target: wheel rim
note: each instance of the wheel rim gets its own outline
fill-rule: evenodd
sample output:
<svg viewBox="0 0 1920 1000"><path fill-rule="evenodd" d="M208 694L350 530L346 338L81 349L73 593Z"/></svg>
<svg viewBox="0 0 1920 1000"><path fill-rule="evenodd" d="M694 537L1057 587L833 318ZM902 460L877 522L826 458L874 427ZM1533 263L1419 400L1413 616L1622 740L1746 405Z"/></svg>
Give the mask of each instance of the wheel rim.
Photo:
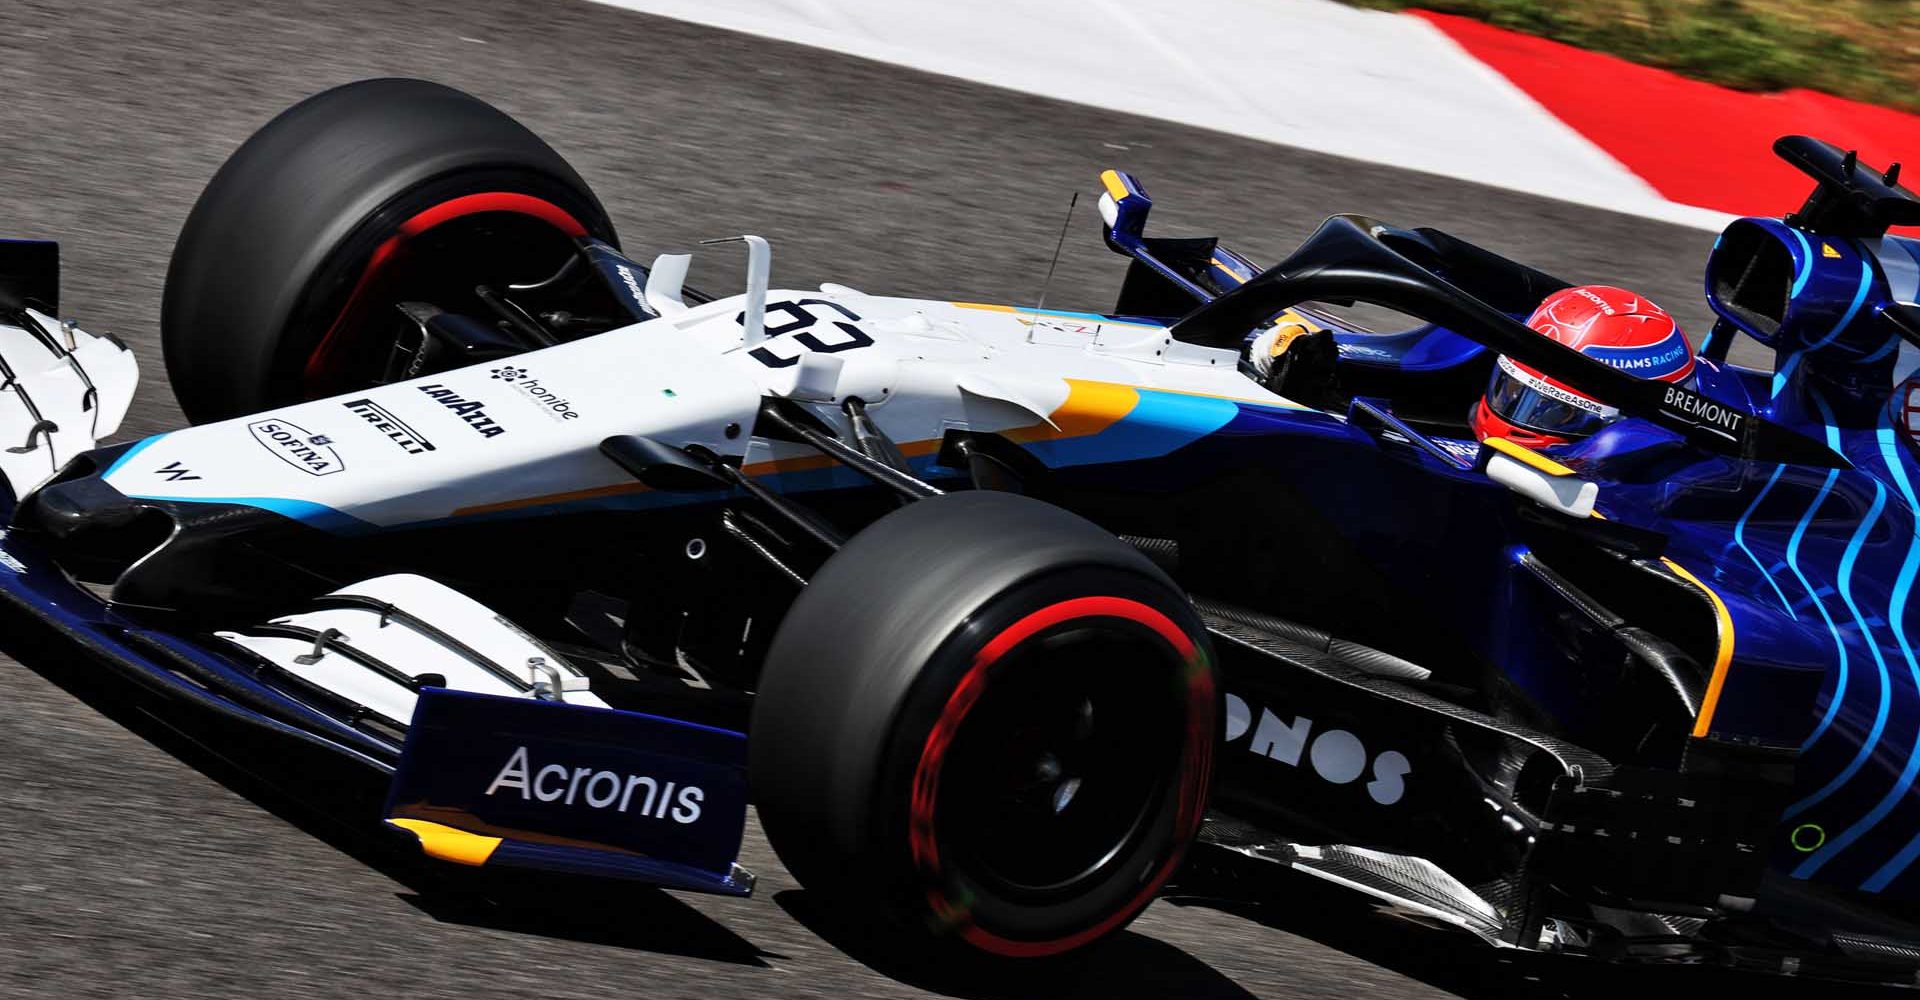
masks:
<svg viewBox="0 0 1920 1000"><path fill-rule="evenodd" d="M1021 907L1043 907L1066 900L1115 875L1115 865L1132 861L1144 837L1153 835L1169 799L1174 803L1174 838L1181 844L1198 825L1213 740L1212 676L1194 642L1161 612L1122 597L1072 599L1035 612L993 638L982 648L930 731L914 777L910 843L936 917L958 926L961 936L991 953L1028 956L1062 953L1119 926L1150 899L1178 861L1178 849L1167 854L1133 894L1092 924L1045 940L1010 939L973 922L982 894Z"/></svg>
<svg viewBox="0 0 1920 1000"><path fill-rule="evenodd" d="M368 374L386 361L380 331L398 329L399 318L379 316L380 307L411 299L446 304L449 295L471 295L475 274L533 280L551 273L573 248L572 240L589 232L574 215L550 201L527 194L493 191L448 198L402 221L372 252L305 360L300 374L301 396L310 399L365 386Z"/></svg>
<svg viewBox="0 0 1920 1000"><path fill-rule="evenodd" d="M1167 650L1138 624L1109 619L1061 627L1026 643L1006 656L947 751L937 823L953 866L1002 897L1042 904L1098 877L1136 838L1177 773L1162 762L1178 760L1182 710L1161 685L1098 685L1101 672L1124 676L1176 672Z"/></svg>

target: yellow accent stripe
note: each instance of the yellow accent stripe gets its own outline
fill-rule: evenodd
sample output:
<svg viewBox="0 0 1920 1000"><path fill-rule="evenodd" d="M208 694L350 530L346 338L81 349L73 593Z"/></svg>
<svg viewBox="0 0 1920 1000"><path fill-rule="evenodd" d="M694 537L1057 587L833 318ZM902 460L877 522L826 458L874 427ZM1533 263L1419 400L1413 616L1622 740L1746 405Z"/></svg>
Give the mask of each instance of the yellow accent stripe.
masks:
<svg viewBox="0 0 1920 1000"><path fill-rule="evenodd" d="M484 836L425 820L403 818L387 819L390 824L408 830L417 836L424 852L434 858L471 866L484 865L502 842L503 838Z"/></svg>
<svg viewBox="0 0 1920 1000"><path fill-rule="evenodd" d="M1144 328L1163 328L1163 324L1111 318L1104 315L1090 313L1080 317L1058 315L1009 305L953 301L950 305L965 309L1016 314L1067 321L1078 319L1088 322L1106 325L1120 325Z"/></svg>
<svg viewBox="0 0 1920 1000"><path fill-rule="evenodd" d="M1698 588L1709 598L1714 608L1718 641L1715 660L1709 683L1692 734L1696 738L1707 736L1711 729L1712 717L1724 687L1733 656L1734 642L1734 626L1729 610L1718 594L1693 574L1671 559L1662 557L1662 563L1678 575Z"/></svg>
<svg viewBox="0 0 1920 1000"><path fill-rule="evenodd" d="M651 489L640 482L627 482L598 487L458 508L453 511L451 516L463 516L511 510L541 505L647 492Z"/></svg>
<svg viewBox="0 0 1920 1000"><path fill-rule="evenodd" d="M770 474L809 471L832 467L838 464L837 460L827 455L813 454L753 463L742 467L743 473L754 477ZM913 458L937 452L942 442L939 438L902 443L898 448L904 457Z"/></svg>
<svg viewBox="0 0 1920 1000"><path fill-rule="evenodd" d="M1241 277L1239 273L1217 258L1211 258L1210 263L1225 274L1237 284L1244 284L1247 279Z"/></svg>
<svg viewBox="0 0 1920 1000"><path fill-rule="evenodd" d="M1100 178L1107 192L1117 201L1122 200L1129 196L1128 190L1116 171L1110 169L1102 172Z"/></svg>
<svg viewBox="0 0 1920 1000"><path fill-rule="evenodd" d="M1083 437L1100 433L1121 420L1139 404L1139 392L1135 387L1119 384L1067 378L1069 393L1067 400L1050 415L1053 426L1042 423L1005 432L1010 439L1017 442Z"/></svg>
<svg viewBox="0 0 1920 1000"><path fill-rule="evenodd" d="M1576 475L1574 470L1545 456L1503 437L1491 436L1482 442L1488 447L1548 475L1559 477Z"/></svg>
<svg viewBox="0 0 1920 1000"><path fill-rule="evenodd" d="M1053 425L1043 422L1002 432L1015 443L1083 437L1098 434L1127 416L1139 403L1142 387L1079 379L1066 379L1070 391L1067 400L1049 415ZM457 508L451 513L454 517L500 512L546 505L646 492L650 489L637 481ZM759 462L741 467L748 476L810 471L834 466L837 461L826 455L804 455ZM1221 400L1262 407L1305 410L1310 408L1285 400L1238 397L1198 391L1153 387L1152 392ZM910 459L938 452L942 442L937 438L902 443L899 450ZM979 304L953 303L964 307L1013 312L1012 307Z"/></svg>
<svg viewBox="0 0 1920 1000"><path fill-rule="evenodd" d="M1308 409L1289 401L1253 399L1193 391L1155 387L1136 387L1123 384L1066 378L1069 389L1068 399L1049 416L1054 426L1043 423L1001 432L1016 443L1084 437L1099 434L1126 417L1139 404L1142 392L1188 396L1279 409Z"/></svg>
<svg viewBox="0 0 1920 1000"><path fill-rule="evenodd" d="M1289 308L1273 319L1275 324L1289 323L1301 326L1309 333L1318 332L1326 328L1294 309Z"/></svg>
<svg viewBox="0 0 1920 1000"><path fill-rule="evenodd" d="M1066 379L1069 389L1068 399L1049 415L1053 425L1044 422L1003 432L1014 443L1090 436L1102 432L1128 415L1139 403L1141 387L1079 379ZM475 515L583 500L647 492L649 488L639 482L630 482L457 508L451 516ZM837 461L826 455L803 455L754 463L741 467L750 476L810 471L834 466ZM1292 401L1256 399L1169 388L1151 388L1158 393L1190 396L1272 408L1308 409ZM902 443L899 450L911 459L938 452L942 440L935 438ZM977 304L953 303L967 307L1013 312L1012 307Z"/></svg>

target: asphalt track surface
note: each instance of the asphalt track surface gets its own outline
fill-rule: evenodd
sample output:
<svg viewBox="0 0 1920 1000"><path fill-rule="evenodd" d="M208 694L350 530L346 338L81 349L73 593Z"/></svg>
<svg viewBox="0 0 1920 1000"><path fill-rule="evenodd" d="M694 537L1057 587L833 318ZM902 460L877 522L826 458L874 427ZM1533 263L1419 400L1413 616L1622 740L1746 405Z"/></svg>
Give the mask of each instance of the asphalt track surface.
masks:
<svg viewBox="0 0 1920 1000"><path fill-rule="evenodd" d="M1159 232L1220 232L1259 260L1275 260L1332 210L1442 227L1574 279L1626 283L1670 306L1693 331L1705 329L1697 279L1710 234L1075 106L567 0L255 5L101 0L69 7L12 1L0 6L0 231L63 241L65 313L134 344L149 379L123 437L165 429L181 421L159 363L156 321L169 249L193 198L227 153L281 107L324 87L374 75L421 75L469 89L519 116L572 160L603 196L631 253L678 249L704 237L756 231L773 241L776 282L802 287L828 279L875 291L990 301L1030 301L1039 291L1071 191L1092 194L1099 168L1125 165L1152 184ZM743 859L763 875L758 899L734 901L622 888L529 892L456 880L298 808L273 787L222 765L167 725L95 687L63 657L12 634L0 643L33 667L0 661L0 996L266 997L921 996L927 986L974 996L1387 997L1561 995L1653 988L1576 965L1509 961L1300 888L1259 913L1159 902L1130 930L1063 978L941 984L864 949L833 914L816 912L752 830ZM1112 301L1123 266L1098 245L1091 204L1081 205L1047 304L1097 309ZM706 288L738 281L725 268L703 276Z"/></svg>

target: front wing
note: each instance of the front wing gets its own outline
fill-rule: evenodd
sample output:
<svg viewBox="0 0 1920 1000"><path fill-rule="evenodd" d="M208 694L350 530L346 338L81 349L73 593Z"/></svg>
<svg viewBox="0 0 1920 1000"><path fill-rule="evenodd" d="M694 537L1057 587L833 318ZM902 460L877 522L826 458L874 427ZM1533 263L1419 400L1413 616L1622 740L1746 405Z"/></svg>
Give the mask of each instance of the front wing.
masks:
<svg viewBox="0 0 1920 1000"><path fill-rule="evenodd" d="M0 610L19 624L37 623L87 659L180 710L208 714L275 738L319 750L364 780L388 784L387 827L417 840L426 855L459 864L538 869L624 878L670 888L740 896L751 894L753 874L735 864L746 814L745 735L663 717L549 700L489 696L422 686L412 725L403 732L367 724L370 715L311 697L269 661L244 659L239 647L151 626L115 609L64 574L30 537L0 530ZM208 748L245 769L252 763L229 747ZM419 675L435 674L435 663L409 665ZM619 795L607 797L617 776Z"/></svg>

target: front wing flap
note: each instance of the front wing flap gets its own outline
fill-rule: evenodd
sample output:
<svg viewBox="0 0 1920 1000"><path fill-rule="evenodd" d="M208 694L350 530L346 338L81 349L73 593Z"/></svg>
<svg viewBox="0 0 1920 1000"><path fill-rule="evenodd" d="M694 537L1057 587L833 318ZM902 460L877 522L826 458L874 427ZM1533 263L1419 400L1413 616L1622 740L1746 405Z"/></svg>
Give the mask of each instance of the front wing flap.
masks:
<svg viewBox="0 0 1920 1000"><path fill-rule="evenodd" d="M629 878L672 887L735 895L750 894L753 876L736 865L747 808L746 737L742 733L636 712L429 688L420 695L386 809L389 824L414 834L428 855L462 864L512 866Z"/></svg>
<svg viewBox="0 0 1920 1000"><path fill-rule="evenodd" d="M740 896L751 894L753 875L736 864L746 813L745 735L677 720L589 706L423 689L404 745L292 687L274 684L271 666L242 659L222 644L154 627L121 612L71 580L30 536L0 529L0 625L17 635L37 624L95 665L178 708L317 749L364 777L390 782L386 815L391 826L414 835L429 854L446 860L630 879L672 888ZM505 765L524 752L526 795L521 797L518 774ZM566 765L565 791L554 796L556 777L545 768ZM248 768L246 755L211 745L212 751ZM619 797L609 801L610 781L599 774L619 775Z"/></svg>

